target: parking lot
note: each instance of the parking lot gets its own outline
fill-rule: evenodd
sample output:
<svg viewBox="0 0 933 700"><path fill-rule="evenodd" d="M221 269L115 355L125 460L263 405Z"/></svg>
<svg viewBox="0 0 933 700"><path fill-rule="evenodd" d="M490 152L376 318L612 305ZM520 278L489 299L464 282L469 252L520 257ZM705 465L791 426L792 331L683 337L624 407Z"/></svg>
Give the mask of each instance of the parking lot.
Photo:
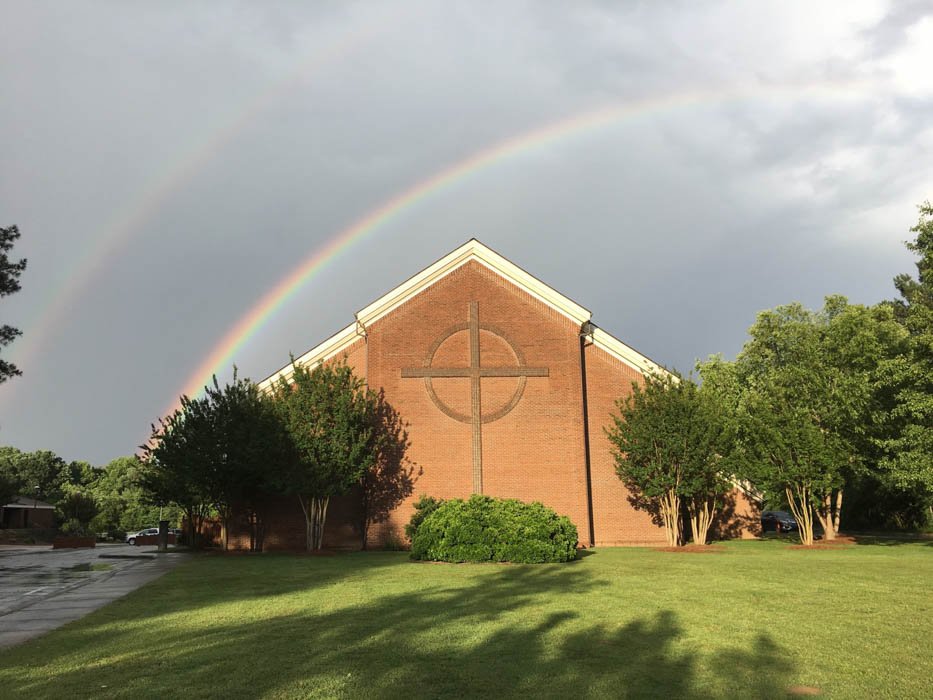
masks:
<svg viewBox="0 0 933 700"><path fill-rule="evenodd" d="M92 549L53 550L49 547L0 548L0 648L23 642L83 616L159 577L186 559L188 555L182 552L159 554L154 546L135 547L123 544L105 544Z"/></svg>

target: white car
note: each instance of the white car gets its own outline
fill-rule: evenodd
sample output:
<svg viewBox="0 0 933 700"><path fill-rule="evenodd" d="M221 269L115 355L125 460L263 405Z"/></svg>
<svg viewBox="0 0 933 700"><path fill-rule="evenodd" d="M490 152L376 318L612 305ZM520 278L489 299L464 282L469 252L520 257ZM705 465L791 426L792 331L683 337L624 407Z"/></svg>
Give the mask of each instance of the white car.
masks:
<svg viewBox="0 0 933 700"><path fill-rule="evenodd" d="M159 528L148 528L135 533L128 533L126 537L125 542L130 545L135 545L137 536L138 537L155 535L159 534Z"/></svg>

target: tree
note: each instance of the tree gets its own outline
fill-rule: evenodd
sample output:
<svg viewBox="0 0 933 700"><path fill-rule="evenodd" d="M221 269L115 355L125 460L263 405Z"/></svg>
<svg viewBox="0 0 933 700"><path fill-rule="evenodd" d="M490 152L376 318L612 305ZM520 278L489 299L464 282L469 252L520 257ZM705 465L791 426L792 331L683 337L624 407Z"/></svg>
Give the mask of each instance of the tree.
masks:
<svg viewBox="0 0 933 700"><path fill-rule="evenodd" d="M833 493L840 494L845 482L841 471L850 454L848 447L837 435L821 427L807 407L796 402L792 393L772 379L765 378L743 396L743 411L739 423L745 461L745 476L760 490L769 495L778 494L785 499L798 525L802 544L812 545L814 516L820 512L825 527L832 528L832 520L829 516ZM832 536L828 528L825 536Z"/></svg>
<svg viewBox="0 0 933 700"><path fill-rule="evenodd" d="M6 296L20 290L19 278L26 267L27 259L21 259L15 262L11 262L8 255L12 249L14 242L21 236L16 225L5 228L0 227L0 297ZM17 337L21 335L21 331L9 325L1 325L0 330L0 348L7 346ZM4 360L0 359L0 385L12 376L21 375L21 371L13 364Z"/></svg>
<svg viewBox="0 0 933 700"><path fill-rule="evenodd" d="M174 503L185 511L191 530L191 540L195 542L205 517L214 509L219 515L223 524L224 549L227 548L232 515L237 506L251 507L255 513L257 500L264 489L269 471L273 471L290 456L288 437L271 403L250 380L237 378L235 367L233 381L221 388L215 376L212 386L206 386L202 398L181 397L181 408L154 426L149 444L142 448L147 469L142 482L153 499L161 503ZM253 534L251 546L261 547L261 538Z"/></svg>
<svg viewBox="0 0 933 700"><path fill-rule="evenodd" d="M88 535L88 526L98 512L98 507L95 499L90 493L74 490L65 495L56 509L59 519L62 523L62 531L69 534L82 535Z"/></svg>
<svg viewBox="0 0 933 700"><path fill-rule="evenodd" d="M705 544L709 527L725 493L729 490L729 468L721 457L726 451L729 425L717 396L701 389L691 380L668 375L646 377L643 387L635 383L631 394L617 403L618 414L613 416L613 426L606 432L613 446L617 473L633 495L632 499L636 506L648 510L662 522L669 546L682 545L681 510L682 503L688 511L693 540L697 544Z"/></svg>
<svg viewBox="0 0 933 700"><path fill-rule="evenodd" d="M907 248L918 255L916 280L907 274L898 275L894 282L902 298L890 304L907 333L906 349L904 353L885 364L881 386L891 399L890 409L881 416L887 432L877 440L884 454L882 464L894 485L904 490L923 493L928 500L928 513L933 518L933 411L933 205L928 200L919 206L919 222L910 229L917 237L906 243Z"/></svg>
<svg viewBox="0 0 933 700"><path fill-rule="evenodd" d="M184 512L188 529L188 541L196 548L201 546L201 532L204 521L210 515L211 503L205 483L208 470L206 463L211 447L211 425L205 399L191 399L185 394L180 399L181 406L168 416L159 418L158 425L153 424L149 442L141 447L141 459L145 467L142 477L142 485L149 501L157 505L171 503L177 505Z"/></svg>
<svg viewBox="0 0 933 700"><path fill-rule="evenodd" d="M280 483L282 493L296 496L305 516L306 526L306 546L309 551L322 548L328 504L331 497L347 493L375 463L373 416L375 412L374 399L344 361L330 364L319 363L312 369L298 365L292 357L292 373L289 379L282 377L273 388L275 401L297 455L295 467Z"/></svg>
<svg viewBox="0 0 933 700"><path fill-rule="evenodd" d="M0 510L2 510L3 506L11 502L20 495L21 489L21 484L16 476L4 470L0 469Z"/></svg>
<svg viewBox="0 0 933 700"><path fill-rule="evenodd" d="M44 450L27 453L10 446L0 447L0 471L13 475L20 484L22 495L46 501L54 505L63 497L70 475L69 465L52 451Z"/></svg>
<svg viewBox="0 0 933 700"><path fill-rule="evenodd" d="M262 550L264 535L264 498L270 490L270 477L280 471L289 467L293 460L289 437L270 397L262 393L254 383L247 379L237 379L235 366L233 382L220 388L215 377L213 387L205 387L206 399L212 411L216 443L223 448L212 458L207 484L213 505L220 514L224 524L224 549L227 548L229 527L234 511L241 508L245 511L250 527L250 550Z"/></svg>
<svg viewBox="0 0 933 700"><path fill-rule="evenodd" d="M744 465L744 476L773 500L786 500L800 527L802 542L812 544L814 519L821 521L827 539L833 539L840 525L845 486L873 464L873 416L877 414L879 398L875 389L883 363L899 353L903 336L890 308L849 305L843 296L829 296L821 311L811 311L796 303L760 313L749 332L751 336L732 367L718 360L701 366L701 374L732 394L731 404L735 417L738 440L733 451L735 463Z"/></svg>
<svg viewBox="0 0 933 700"><path fill-rule="evenodd" d="M92 486L92 493L100 509L93 522L94 531L108 532L114 535L153 526L161 519L166 519L176 525L180 524L182 514L178 506L166 506L162 508L149 504L142 482L145 467L136 455L115 458L100 471L99 477Z"/></svg>

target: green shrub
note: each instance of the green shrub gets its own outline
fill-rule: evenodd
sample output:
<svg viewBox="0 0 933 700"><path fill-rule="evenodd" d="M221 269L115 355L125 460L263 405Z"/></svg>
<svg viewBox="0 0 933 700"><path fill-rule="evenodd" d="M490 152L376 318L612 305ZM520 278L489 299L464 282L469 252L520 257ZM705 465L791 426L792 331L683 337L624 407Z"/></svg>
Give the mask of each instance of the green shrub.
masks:
<svg viewBox="0 0 933 700"><path fill-rule="evenodd" d="M424 520L428 516L440 507L444 502L444 500L425 495L422 495L418 501L414 504L415 511L411 518L410 522L404 528L406 537L412 542L420 525Z"/></svg>
<svg viewBox="0 0 933 700"><path fill-rule="evenodd" d="M469 500L455 499L443 503L423 519L416 528L412 542L412 559L453 562L478 562L487 561L527 563L564 562L572 560L576 557L577 529L568 517L557 515L553 510L537 502L528 504L514 499L496 499L486 496L474 495Z"/></svg>
<svg viewBox="0 0 933 700"><path fill-rule="evenodd" d="M86 525L76 518L73 518L63 522L59 528L60 533L64 535L79 537L89 536L91 534Z"/></svg>

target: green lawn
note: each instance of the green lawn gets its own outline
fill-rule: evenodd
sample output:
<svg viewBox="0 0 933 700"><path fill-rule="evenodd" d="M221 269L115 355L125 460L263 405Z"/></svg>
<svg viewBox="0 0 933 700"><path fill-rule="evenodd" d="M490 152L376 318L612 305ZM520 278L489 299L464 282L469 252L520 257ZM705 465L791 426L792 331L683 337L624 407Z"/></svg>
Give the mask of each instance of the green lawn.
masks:
<svg viewBox="0 0 933 700"><path fill-rule="evenodd" d="M933 547L928 543L856 545L833 551L794 551L779 541L729 543L722 554L670 553L637 548L596 550L571 564L510 566L410 563L405 553L363 553L321 557L276 556L201 556L130 596L38 640L0 653L0 694L4 697L402 697L521 696L532 697L786 697L792 687L817 688L827 697L933 697Z"/></svg>

